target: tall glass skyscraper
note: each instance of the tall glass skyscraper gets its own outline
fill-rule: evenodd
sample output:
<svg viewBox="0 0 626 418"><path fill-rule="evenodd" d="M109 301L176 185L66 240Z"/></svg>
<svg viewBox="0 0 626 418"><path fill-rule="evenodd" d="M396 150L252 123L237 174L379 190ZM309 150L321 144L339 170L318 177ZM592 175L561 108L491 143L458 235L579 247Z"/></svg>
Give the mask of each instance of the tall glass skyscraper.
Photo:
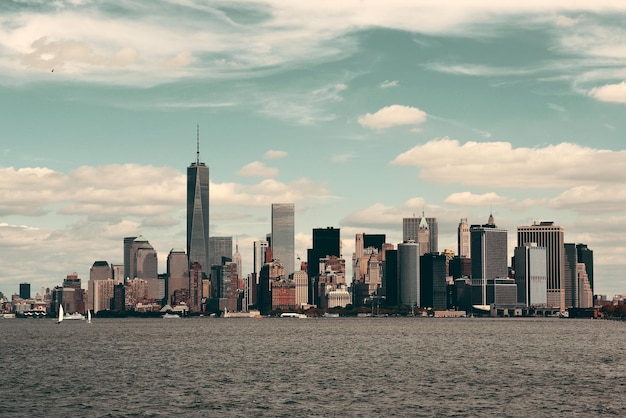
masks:
<svg viewBox="0 0 626 418"><path fill-rule="evenodd" d="M295 252L295 207L293 203L273 203L271 206L271 218L272 232L271 246L274 259L278 259L284 264L284 273L286 277L294 272Z"/></svg>
<svg viewBox="0 0 626 418"><path fill-rule="evenodd" d="M565 297L565 258L564 235L564 227L557 225L551 221L543 221L529 226L518 226L517 230L518 246L523 246L527 243L535 242L539 247L545 247L547 252L547 305L554 307L566 308Z"/></svg>
<svg viewBox="0 0 626 418"><path fill-rule="evenodd" d="M199 263L205 272L209 272L211 267L209 263L209 167L200 161L199 148L199 133L198 140L196 160L187 168L187 250L189 265L195 262Z"/></svg>

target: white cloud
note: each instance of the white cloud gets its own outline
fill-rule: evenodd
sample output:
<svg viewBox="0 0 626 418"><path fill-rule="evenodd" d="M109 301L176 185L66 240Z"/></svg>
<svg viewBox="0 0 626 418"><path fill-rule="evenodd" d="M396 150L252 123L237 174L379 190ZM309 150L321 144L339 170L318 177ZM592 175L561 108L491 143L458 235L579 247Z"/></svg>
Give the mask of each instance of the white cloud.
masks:
<svg viewBox="0 0 626 418"><path fill-rule="evenodd" d="M288 153L284 151L278 150L268 150L264 155L265 160L266 159L279 159L287 157Z"/></svg>
<svg viewBox="0 0 626 418"><path fill-rule="evenodd" d="M593 88L589 91L588 95L598 100L606 102L621 103L626 103L626 82L622 81L621 83L615 84L609 84L602 86Z"/></svg>
<svg viewBox="0 0 626 418"><path fill-rule="evenodd" d="M387 28L430 35L483 36L508 19L541 19L550 15L558 28L571 30L580 26L571 14L617 14L626 12L626 4L609 0L587 2L555 1L547 3L535 0L503 5L489 0L467 2L449 1L395 1L391 3L346 1L338 2L298 2L279 0L264 0L248 4L243 13L249 11L254 18L244 24L226 9L200 2L158 2L150 13L143 4L124 2L115 16L98 3L73 0L82 7L62 7L43 13L27 2L0 17L0 47L4 51L0 63L13 77L25 82L41 78L41 71L53 64L65 72L82 77L67 77L69 81L86 80L113 83L150 85L174 79L192 77L231 77L275 71L286 66L296 66L328 59L339 59L354 51L359 45L345 34L371 27ZM584 52L622 54L619 37L615 36ZM188 67L192 62L195 68L192 72ZM428 16L422 20L414 16Z"/></svg>
<svg viewBox="0 0 626 418"><path fill-rule="evenodd" d="M501 196L496 193L492 192L481 194L475 194L471 192L458 192L450 195L444 199L444 203L462 206L470 206L483 207L507 205L513 204L516 200Z"/></svg>
<svg viewBox="0 0 626 418"><path fill-rule="evenodd" d="M238 172L238 175L248 177L253 177L272 178L278 176L279 170L276 168L266 166L263 162L254 161L241 168Z"/></svg>
<svg viewBox="0 0 626 418"><path fill-rule="evenodd" d="M391 88L396 87L399 85L399 81L397 80L389 81L391 80L386 80L380 84L379 87L384 89L387 88Z"/></svg>
<svg viewBox="0 0 626 418"><path fill-rule="evenodd" d="M424 122L428 115L423 111L417 108L401 105L391 105L386 107L385 107L372 114L368 113L358 118L358 123L367 128L378 130L384 129L396 126L409 125L417 125Z"/></svg>
<svg viewBox="0 0 626 418"><path fill-rule="evenodd" d="M616 151L596 149L569 143L564 143L537 148L520 147L515 148L508 142L467 142L463 144L456 140L442 138L418 145L396 157L391 165L414 166L419 169L419 178L442 183L505 188L556 189L606 182L617 185L626 183L626 174L623 169L623 163L626 159L626 151Z"/></svg>

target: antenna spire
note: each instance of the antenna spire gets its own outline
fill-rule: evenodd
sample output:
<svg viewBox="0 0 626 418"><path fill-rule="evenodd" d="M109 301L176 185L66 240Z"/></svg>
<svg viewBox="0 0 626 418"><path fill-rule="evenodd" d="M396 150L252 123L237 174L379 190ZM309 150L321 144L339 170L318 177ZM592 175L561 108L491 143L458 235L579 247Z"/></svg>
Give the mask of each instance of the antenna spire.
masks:
<svg viewBox="0 0 626 418"><path fill-rule="evenodd" d="M196 164L199 165L200 161L200 153L199 136L199 124L197 124L197 153Z"/></svg>

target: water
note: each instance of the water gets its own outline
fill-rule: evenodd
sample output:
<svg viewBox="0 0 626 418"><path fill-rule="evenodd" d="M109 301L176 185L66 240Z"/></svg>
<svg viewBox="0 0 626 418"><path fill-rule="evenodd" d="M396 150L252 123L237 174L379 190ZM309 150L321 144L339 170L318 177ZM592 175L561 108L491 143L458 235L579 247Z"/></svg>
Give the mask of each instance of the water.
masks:
<svg viewBox="0 0 626 418"><path fill-rule="evenodd" d="M186 416L460 416L626 416L626 322L593 320L517 319L352 318L326 319L235 319L196 318L175 320L151 319L95 319L91 325L83 321L65 321L58 326L53 320L0 320L2 386L0 392L0 416L154 416L182 414Z"/></svg>

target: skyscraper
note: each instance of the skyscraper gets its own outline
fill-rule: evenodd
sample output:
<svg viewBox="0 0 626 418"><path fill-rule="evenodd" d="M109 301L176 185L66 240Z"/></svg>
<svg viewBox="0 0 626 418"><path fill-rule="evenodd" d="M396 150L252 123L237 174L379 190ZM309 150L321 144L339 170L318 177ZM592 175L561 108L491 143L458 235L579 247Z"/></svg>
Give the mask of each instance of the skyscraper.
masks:
<svg viewBox="0 0 626 418"><path fill-rule="evenodd" d="M295 207L293 203L273 203L271 206L271 247L274 259L280 260L284 267L284 274L287 277L294 272L295 254Z"/></svg>
<svg viewBox="0 0 626 418"><path fill-rule="evenodd" d="M132 266L131 257L131 251L134 240L138 237L134 236L129 237L125 237L123 241L124 241L124 276L121 281L124 282L128 278L135 278L131 276L131 264Z"/></svg>
<svg viewBox="0 0 626 418"><path fill-rule="evenodd" d="M564 228L555 224L550 221L543 221L538 224L536 223L530 226L518 226L517 231L517 246L520 247L532 242L537 243L538 246L546 248L547 254L547 304L553 307L565 308L565 290L564 283L565 265L564 242Z"/></svg>
<svg viewBox="0 0 626 418"><path fill-rule="evenodd" d="M462 258L468 258L471 256L470 247L470 226L466 218L461 218L458 228L458 256Z"/></svg>
<svg viewBox="0 0 626 418"><path fill-rule="evenodd" d="M21 299L30 299L31 287L32 286L28 283L20 283L19 288L19 295Z"/></svg>
<svg viewBox="0 0 626 418"><path fill-rule="evenodd" d="M314 304L317 298L317 281L320 274L319 265L319 259L330 256L334 256L341 259L341 249L340 228L326 227L328 228L314 228L312 231L312 238L313 248L307 250L307 271L309 282L309 301Z"/></svg>
<svg viewBox="0 0 626 418"><path fill-rule="evenodd" d="M421 217L403 218L403 241L414 241L420 245L420 255L430 252L438 252L438 223L436 218L432 217L425 217L423 212Z"/></svg>
<svg viewBox="0 0 626 418"><path fill-rule="evenodd" d="M231 236L226 237L222 237L210 236L209 239L209 266L211 267L215 265L222 265L222 258L225 257L232 260L233 255L232 240Z"/></svg>
<svg viewBox="0 0 626 418"><path fill-rule="evenodd" d="M525 243L524 246L516 247L514 251L514 263L515 279L517 286L517 302L529 306L545 305L547 301L547 273L546 248L542 247L538 247L536 243Z"/></svg>
<svg viewBox="0 0 626 418"><path fill-rule="evenodd" d="M195 262L199 263L204 271L210 271L209 256L209 168L204 163L200 162L199 143L199 127L198 129L196 161L190 164L187 170L187 249L188 261L190 266Z"/></svg>
<svg viewBox="0 0 626 418"><path fill-rule="evenodd" d="M398 286L398 293L399 303L410 307L417 306L421 306L420 291L420 266L419 245L412 241L399 243L397 247L397 264Z"/></svg>
<svg viewBox="0 0 626 418"><path fill-rule="evenodd" d="M507 278L508 276L507 231L496 227L491 214L488 223L483 225L474 225L470 226L472 275L472 283L473 289L478 290L480 287L480 292L472 296L472 304L479 304L483 305L487 304L486 288L488 279L501 278Z"/></svg>

